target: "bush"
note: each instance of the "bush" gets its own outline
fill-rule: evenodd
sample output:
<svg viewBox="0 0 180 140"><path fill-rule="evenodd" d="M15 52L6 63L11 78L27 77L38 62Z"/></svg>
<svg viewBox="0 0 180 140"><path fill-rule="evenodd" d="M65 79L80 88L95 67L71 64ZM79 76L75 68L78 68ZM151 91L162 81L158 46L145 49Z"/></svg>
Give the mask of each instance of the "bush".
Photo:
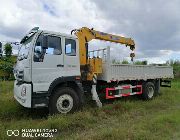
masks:
<svg viewBox="0 0 180 140"><path fill-rule="evenodd" d="M147 65L147 61L146 60L144 61L135 61L134 64L137 65Z"/></svg>
<svg viewBox="0 0 180 140"><path fill-rule="evenodd" d="M122 62L122 64L129 64L129 62L128 61L124 59Z"/></svg>
<svg viewBox="0 0 180 140"><path fill-rule="evenodd" d="M166 62L166 64L172 66L173 68L174 73L175 77L176 77L180 78L180 60L170 60Z"/></svg>
<svg viewBox="0 0 180 140"><path fill-rule="evenodd" d="M16 57L12 56L7 56L9 57L2 57L0 60L0 77L9 77L13 75L13 67L16 61Z"/></svg>

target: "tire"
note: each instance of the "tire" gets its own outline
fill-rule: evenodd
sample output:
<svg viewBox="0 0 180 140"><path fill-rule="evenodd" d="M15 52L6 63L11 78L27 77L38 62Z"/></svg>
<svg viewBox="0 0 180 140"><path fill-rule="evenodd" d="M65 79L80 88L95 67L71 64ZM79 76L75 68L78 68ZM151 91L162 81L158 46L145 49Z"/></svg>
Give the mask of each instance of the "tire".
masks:
<svg viewBox="0 0 180 140"><path fill-rule="evenodd" d="M155 87L153 83L151 82L145 82L143 85L143 90L142 97L144 100L148 100L152 99L155 94Z"/></svg>
<svg viewBox="0 0 180 140"><path fill-rule="evenodd" d="M79 99L76 93L72 88L66 87L61 87L63 88L59 88L56 90L55 91L50 98L49 105L49 112L51 115L56 114L63 114L72 113L78 110L79 108Z"/></svg>

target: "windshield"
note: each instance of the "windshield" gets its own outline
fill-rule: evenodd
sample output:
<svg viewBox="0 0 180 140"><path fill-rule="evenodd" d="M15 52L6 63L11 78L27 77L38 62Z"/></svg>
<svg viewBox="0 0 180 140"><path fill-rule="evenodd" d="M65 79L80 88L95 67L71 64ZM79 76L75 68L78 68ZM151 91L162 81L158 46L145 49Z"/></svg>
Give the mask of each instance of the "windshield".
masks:
<svg viewBox="0 0 180 140"><path fill-rule="evenodd" d="M27 58L28 56L29 51L31 42L33 38L34 34L28 38L25 39L27 40L23 42L20 47L18 54L18 60L22 60Z"/></svg>

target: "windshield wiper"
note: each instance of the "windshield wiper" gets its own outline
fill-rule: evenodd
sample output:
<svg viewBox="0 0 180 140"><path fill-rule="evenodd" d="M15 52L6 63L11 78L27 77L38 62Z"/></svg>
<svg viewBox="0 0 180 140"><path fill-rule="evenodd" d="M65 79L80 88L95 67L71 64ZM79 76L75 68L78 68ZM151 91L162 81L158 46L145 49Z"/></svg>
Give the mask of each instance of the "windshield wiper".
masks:
<svg viewBox="0 0 180 140"><path fill-rule="evenodd" d="M26 41L31 37L38 31L39 27L34 27L27 35L23 37L23 38L20 42L21 44L25 42Z"/></svg>
<svg viewBox="0 0 180 140"><path fill-rule="evenodd" d="M22 40L21 39L20 44L24 43L26 41L36 33L37 32L30 32L28 35L24 36Z"/></svg>
<svg viewBox="0 0 180 140"><path fill-rule="evenodd" d="M23 43L30 37L27 36L23 37L23 38L20 42L21 45Z"/></svg>

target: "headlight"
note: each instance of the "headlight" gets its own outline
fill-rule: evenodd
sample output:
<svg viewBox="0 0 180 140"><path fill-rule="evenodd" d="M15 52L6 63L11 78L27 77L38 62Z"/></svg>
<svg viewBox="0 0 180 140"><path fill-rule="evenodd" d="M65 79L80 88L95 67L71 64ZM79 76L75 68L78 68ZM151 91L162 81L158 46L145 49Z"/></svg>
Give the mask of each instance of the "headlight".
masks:
<svg viewBox="0 0 180 140"><path fill-rule="evenodd" d="M21 95L22 97L26 96L26 86L23 86L21 91Z"/></svg>
<svg viewBox="0 0 180 140"><path fill-rule="evenodd" d="M24 79L24 71L22 69L21 71L17 71L16 74L16 76L15 76L18 81L23 81Z"/></svg>

